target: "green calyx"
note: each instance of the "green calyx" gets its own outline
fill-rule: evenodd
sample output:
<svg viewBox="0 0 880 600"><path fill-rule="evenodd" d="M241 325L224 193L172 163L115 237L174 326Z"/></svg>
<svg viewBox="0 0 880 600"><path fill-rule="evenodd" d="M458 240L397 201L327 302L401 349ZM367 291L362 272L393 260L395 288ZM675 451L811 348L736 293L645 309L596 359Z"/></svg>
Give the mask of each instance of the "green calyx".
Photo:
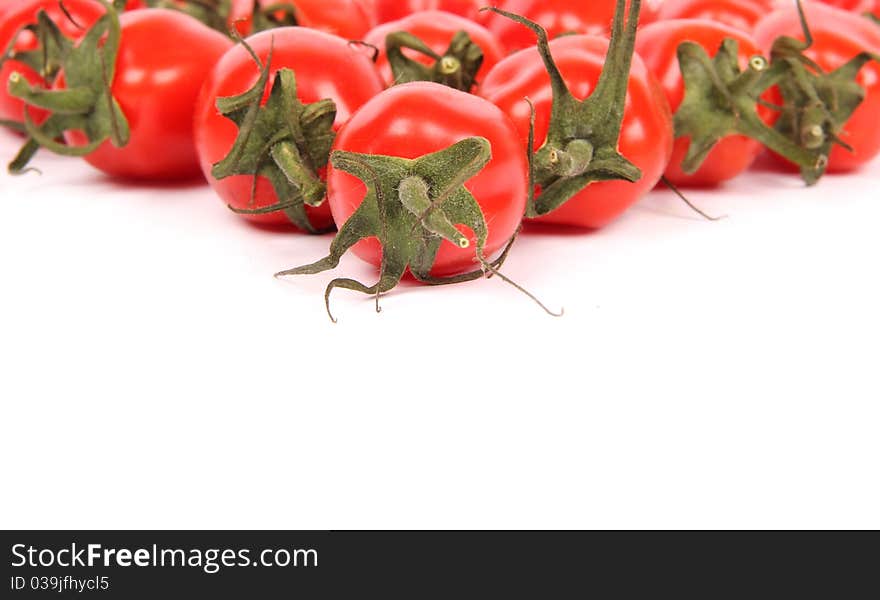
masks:
<svg viewBox="0 0 880 600"><path fill-rule="evenodd" d="M17 72L10 75L7 92L25 102L27 106L46 110L51 114L42 125L36 125L25 110L24 128L29 138L9 167L11 174L23 173L36 151L41 147L62 155L73 156L86 156L108 140L116 147L127 145L130 135L127 119L111 93L121 33L117 7L104 0L100 0L108 10L86 33L78 45L66 40L56 25L43 12L38 18L38 23L57 52L57 63L45 63L44 69L64 70L65 89L53 90L32 86ZM85 145L73 147L58 141L65 131L83 131L88 141Z"/></svg>
<svg viewBox="0 0 880 600"><path fill-rule="evenodd" d="M627 18L625 0L617 0L611 40L604 68L594 91L586 100L580 101L571 93L552 56L546 31L539 25L520 16L494 8L486 9L511 19L531 29L538 36L538 49L550 76L553 95L553 103L548 137L542 147L532 156L533 126L529 148L533 184L541 186L541 194L529 201L527 217L539 217L553 212L594 182L613 180L636 182L643 176L640 170L618 151L641 1L633 0Z"/></svg>
<svg viewBox="0 0 880 600"><path fill-rule="evenodd" d="M306 211L306 206L318 207L323 203L326 195L326 186L317 172L327 165L331 147L335 139L333 127L336 115L336 105L330 98L311 104L304 104L298 100L295 73L289 69L281 69L276 74L268 100L262 106L262 100L270 75L272 52L264 66L246 42L244 46L261 69L261 76L252 88L237 97L218 98L216 105L221 114L236 123L239 128L238 136L228 155L213 166L212 176L218 180L237 175L253 175L252 194L256 189L257 176L263 176L271 183L279 202L271 206L250 210L231 209L241 214L264 214L282 212L298 227L311 233L322 233L311 224Z"/></svg>
<svg viewBox="0 0 880 600"><path fill-rule="evenodd" d="M363 239L377 238L382 247L379 281L371 287L352 279L342 278L332 280L325 291L325 302L330 319L336 322L330 310L330 295L335 288L342 288L375 296L377 311L379 298L396 287L408 269L418 281L432 285L443 285L467 282L494 275L528 295L534 297L499 272L513 243L513 238L499 259L491 262L483 255L488 235L488 225L479 204L463 184L483 170L491 158L491 146L485 138L473 136L440 151L412 160L395 157L334 151L331 157L333 167L357 177L366 184L367 194L358 208L341 228L331 245L329 255L318 262L278 273L277 277L323 273L337 267L343 255ZM431 271L443 240L463 249L472 248L479 270L454 277L434 278ZM458 230L457 225L467 226L475 234L475 244Z"/></svg>
<svg viewBox="0 0 880 600"><path fill-rule="evenodd" d="M281 2L267 6L261 7L259 0L255 0L253 12L253 21L252 34L277 28L284 27L295 26L299 25L296 9L293 3L285 3Z"/></svg>
<svg viewBox="0 0 880 600"><path fill-rule="evenodd" d="M213 29L225 34L230 34L230 28L235 28L235 23L231 23L232 13L232 0L147 0L147 5L152 8L161 8L182 12L200 21ZM281 2L263 7L259 0L253 0L253 6L251 14L251 29L248 34L252 34L281 27L298 25L295 5Z"/></svg>
<svg viewBox="0 0 880 600"><path fill-rule="evenodd" d="M179 11L196 19L215 30L225 34L229 33L230 19L232 12L232 0L147 0L146 4L150 8L158 8Z"/></svg>
<svg viewBox="0 0 880 600"><path fill-rule="evenodd" d="M379 282L371 287L350 279L335 279L328 285L325 296L328 313L335 322L329 307L330 295L335 288L349 289L378 297L396 287L408 268L418 280L428 283L451 283L467 280L463 278L438 280L430 276L430 272L442 241L446 240L461 248L470 248L471 242L456 228L457 224L467 225L476 235L475 259L482 264L488 264L482 254L489 232L481 207L463 184L481 171L491 158L491 147L485 138L469 138L444 150L414 160L385 156L377 156L335 151L331 157L332 167L356 176L367 185L367 194L360 206L342 227L333 242L328 256L313 264L281 272L278 276L316 274L336 268L344 254L361 240L376 237L382 246L382 258ZM482 270L466 279L475 279L484 275Z"/></svg>
<svg viewBox="0 0 880 600"><path fill-rule="evenodd" d="M733 39L725 39L715 57L710 57L703 47L694 42L683 42L678 49L678 57L685 88L685 96L674 118L676 137L690 138L690 146L681 168L688 174L698 170L714 147L725 138L734 135L743 135L755 140L800 166L806 180L813 182L820 176L827 163L827 156L819 148L803 145L766 125L759 114L760 96L774 85L783 84L787 75L787 69L778 65L772 65L762 56L753 56L744 71L739 66L739 43Z"/></svg>
<svg viewBox="0 0 880 600"><path fill-rule="evenodd" d="M815 183L827 167L827 158L834 146L838 145L851 150L840 137L847 123L866 97L866 92L857 81L858 74L868 62L880 59L875 53L863 52L832 72L826 72L804 54L813 46L813 38L802 5L798 1L798 9L805 41L790 37L781 37L775 42L771 52L771 60L787 74L777 82L784 101L775 128L777 132L795 144L818 153L822 159L818 168L814 170L805 169L801 164L803 177L810 184Z"/></svg>
<svg viewBox="0 0 880 600"><path fill-rule="evenodd" d="M37 15L37 22L25 26L13 36L0 58L0 67L10 59L26 65L40 76L47 85L52 85L60 70L62 58L71 50L72 42L64 36L57 26L42 9ZM14 49L20 35L26 31L30 33L39 41L36 49L18 52Z"/></svg>
<svg viewBox="0 0 880 600"><path fill-rule="evenodd" d="M476 76L484 60L483 50L470 37L465 31L460 31L455 34L449 47L443 55L437 54L418 37L405 31L400 31L388 35L386 39L386 54L394 76L394 84L400 84L418 81L430 81L451 87L469 93L476 83ZM433 65L425 65L405 55L404 49L414 50L434 60Z"/></svg>

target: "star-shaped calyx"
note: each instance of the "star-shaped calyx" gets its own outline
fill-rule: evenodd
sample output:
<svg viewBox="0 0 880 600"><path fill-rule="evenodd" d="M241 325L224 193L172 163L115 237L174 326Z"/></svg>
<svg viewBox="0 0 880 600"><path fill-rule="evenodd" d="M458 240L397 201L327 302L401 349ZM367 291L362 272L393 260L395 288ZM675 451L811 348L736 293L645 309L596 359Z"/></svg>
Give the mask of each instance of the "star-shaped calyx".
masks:
<svg viewBox="0 0 880 600"><path fill-rule="evenodd" d="M325 296L329 313L329 300L332 290L338 287L378 296L395 288L408 268L417 279L431 283L441 282L431 277L430 272L442 241L446 240L461 248L471 247L472 242L457 229L456 224L466 225L474 232L476 240L475 259L486 262L482 255L488 235L488 228L480 206L463 184L483 169L491 157L490 143L484 138L475 137L466 139L444 150L413 160L387 156L335 151L331 157L333 167L356 176L366 184L367 193L361 204L339 231L331 246L329 255L316 263L282 272L278 276L315 274L336 268L344 254L361 240L373 237L378 239L382 247L382 258L379 281L371 287L350 279L336 279L328 285Z"/></svg>
<svg viewBox="0 0 880 600"><path fill-rule="evenodd" d="M824 157L820 151L797 143L766 124L759 113L761 97L768 89L785 81L789 71L779 66L772 66L764 57L757 55L750 58L747 69L741 69L739 58L739 43L729 37L723 41L715 56L711 57L701 45L693 42L683 42L678 49L678 58L685 89L684 98L674 117L676 138L689 138L690 144L682 166L683 172L692 173L698 170L714 147L725 138L735 135L742 135L758 141L766 147L796 163L807 173L816 173L823 168Z"/></svg>
<svg viewBox="0 0 880 600"><path fill-rule="evenodd" d="M443 55L437 54L418 37L405 31L389 34L386 38L386 53L394 78L395 85L417 81L429 81L442 84L469 93L476 83L476 76L484 61L483 49L464 31L460 31L455 34L449 47ZM416 51L432 59L434 63L427 66L407 56L404 49Z"/></svg>
<svg viewBox="0 0 880 600"><path fill-rule="evenodd" d="M63 70L65 78L65 89L47 89L29 84L20 73L13 73L8 82L8 92L28 105L46 110L51 114L44 123L38 126L30 118L26 109L24 127L29 138L9 167L10 173L22 173L38 149L44 147L56 153L69 156L84 156L91 153L107 140L117 147L127 145L130 135L128 120L112 95L110 87L114 78L121 33L117 7L104 0L97 0L106 6L106 12L86 33L78 44L66 41L57 26L42 12L38 17L38 26L48 46L58 52L56 58L43 64L47 73ZM67 131L82 131L89 142L81 146L69 146L57 140Z"/></svg>
<svg viewBox="0 0 880 600"><path fill-rule="evenodd" d="M783 100L779 118L775 125L776 131L794 144L819 154L822 159L816 169L810 169L800 165L804 179L811 184L817 181L827 166L827 159L836 144L851 149L840 137L847 123L866 97L866 90L856 81L861 69L870 61L880 59L877 55L869 52L862 52L834 71L827 72L804 54L813 46L814 41L802 4L798 2L799 17L804 35L804 41L786 36L777 39L771 51L772 63L787 74L778 83Z"/></svg>
<svg viewBox="0 0 880 600"><path fill-rule="evenodd" d="M610 44L602 74L592 94L583 101L576 99L569 89L552 56L547 33L541 26L518 15L495 8L486 8L530 28L538 37L538 50L550 76L553 98L550 126L546 141L532 158L532 172L534 183L541 187L541 193L529 203L528 213L532 218L553 212L594 182L610 180L638 181L642 175L641 170L620 154L618 149L640 9L640 0L633 0L627 17L626 0L617 0L617 4Z"/></svg>
<svg viewBox="0 0 880 600"><path fill-rule="evenodd" d="M308 105L298 100L295 73L289 69L279 69L275 76L270 94L264 106L262 100L270 75L272 56L271 50L265 65L248 45L242 42L260 68L261 75L253 87L239 96L217 99L217 109L225 116L237 124L239 128L238 136L230 152L224 159L213 166L212 175L217 179L238 175L254 175L254 192L257 176L263 176L271 183L278 199L277 204L253 210L233 210L246 214L265 214L283 211L293 224L308 232L319 233L310 222L306 210L306 206L319 207L324 201L327 188L317 172L327 165L331 147L335 138L333 127L336 115L336 104L328 98Z"/></svg>

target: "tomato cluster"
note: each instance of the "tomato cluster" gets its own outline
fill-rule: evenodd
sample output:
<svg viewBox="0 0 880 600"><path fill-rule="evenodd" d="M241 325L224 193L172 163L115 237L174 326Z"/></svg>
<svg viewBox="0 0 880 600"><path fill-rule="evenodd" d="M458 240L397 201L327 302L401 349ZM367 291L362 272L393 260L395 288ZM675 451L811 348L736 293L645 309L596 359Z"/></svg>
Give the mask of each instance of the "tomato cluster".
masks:
<svg viewBox="0 0 880 600"><path fill-rule="evenodd" d="M591 229L605 227L661 182L673 187L716 186L743 173L765 149L798 168L808 184L814 183L827 171L852 171L880 155L880 130L873 126L880 113L880 30L877 0L829 0L782 6L771 0L499 0L491 10L474 0L54 0L0 3L0 123L23 134L24 145L9 170L24 173L38 148L81 157L111 176L128 179L182 179L203 175L226 206L256 224L318 233L338 229L326 258L281 274L319 273L334 268L349 249L379 269L379 281L371 287L349 279L334 279L326 293L340 287L380 296L408 275L428 284L456 283L494 275L512 284L499 270L525 221Z"/></svg>

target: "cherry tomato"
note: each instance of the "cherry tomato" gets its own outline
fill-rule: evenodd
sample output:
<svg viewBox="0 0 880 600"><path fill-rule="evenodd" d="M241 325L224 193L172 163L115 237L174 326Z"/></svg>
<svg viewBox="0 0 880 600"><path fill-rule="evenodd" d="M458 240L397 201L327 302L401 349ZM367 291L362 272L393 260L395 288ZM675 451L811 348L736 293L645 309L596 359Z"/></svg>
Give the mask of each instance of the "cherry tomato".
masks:
<svg viewBox="0 0 880 600"><path fill-rule="evenodd" d="M38 11L43 10L55 22L66 36L75 39L82 35L105 12L105 8L98 2L91 0L64 0L64 6L76 24L69 19L61 9L59 0L27 0L19 3L4 5L0 11L0 54L15 40L13 48L17 52L26 52L37 48L38 40L31 32L21 31L23 27L36 23ZM22 122L24 118L24 105L22 101L9 95L6 88L6 83L13 72L19 72L30 84L43 86L47 83L38 73L20 61L7 60L0 69L0 119ZM30 111L31 119L39 123L46 117L45 111L34 109Z"/></svg>
<svg viewBox="0 0 880 600"><path fill-rule="evenodd" d="M595 183L585 189L555 212L539 219L543 222L599 229L612 221L657 184L669 160L673 139L672 121L668 105L661 89L640 58L634 56L619 148L620 153L643 171L643 178L636 183L618 181ZM549 76L536 48L514 53L497 65L484 80L480 93L513 118L523 142L528 140L530 109L525 97L531 99L536 108L535 150L543 144L547 136L552 99ZM553 56L573 95L583 100L592 93L603 69L609 40L596 36L577 35L555 39L550 45Z"/></svg>
<svg viewBox="0 0 880 600"><path fill-rule="evenodd" d="M563 34L574 33L607 35L610 31L616 7L616 0L503 0L497 3L498 8L524 17L544 27L551 39ZM532 32L513 21L497 14L492 14L487 19L487 28L495 34L504 48L509 52L535 46L535 38ZM650 9L640 14L640 22L645 23L651 19Z"/></svg>
<svg viewBox="0 0 880 600"><path fill-rule="evenodd" d="M278 69L289 68L296 73L298 98L307 105L330 97L335 103L337 111L335 129L349 120L354 112L384 89L384 85L370 59L343 39L323 32L299 27L262 32L246 40L264 63L272 50L269 85ZM203 172L214 189L226 204L238 209L258 209L276 205L279 201L269 181L258 177L255 193L252 198L253 176L238 175L218 180L211 176L212 166L228 155L238 135L238 126L217 111L216 99L242 94L257 83L261 71L243 46L238 45L226 53L210 72L195 110L195 133ZM290 225L288 218L280 212L261 215L248 215L248 220L269 225ZM320 208L309 211L314 226L321 228L332 223L326 203Z"/></svg>
<svg viewBox="0 0 880 600"><path fill-rule="evenodd" d="M870 13L880 18L880 0L817 0L820 2L859 14L866 14Z"/></svg>
<svg viewBox="0 0 880 600"><path fill-rule="evenodd" d="M755 40L747 33L734 27L703 19L678 19L657 22L644 27L639 33L637 49L648 68L662 85L672 111L676 112L684 97L684 86L677 55L678 46L685 41L699 43L711 57L716 54L725 38L730 38L738 41L741 67L746 68L751 57L761 53ZM721 141L711 152L701 167L693 174L683 173L681 166L690 145L690 139L680 138L676 140L671 160L665 176L676 185L711 186L733 178L747 170L761 152L761 144L743 136L730 136Z"/></svg>
<svg viewBox="0 0 880 600"><path fill-rule="evenodd" d="M431 10L440 10L469 18L473 20L478 18L480 8L487 3L480 0L376 0L376 7L379 24L398 20L414 13Z"/></svg>
<svg viewBox="0 0 880 600"><path fill-rule="evenodd" d="M472 40L483 50L484 61L476 76L478 81L503 58L503 51L494 36L486 29L480 25L463 17L440 11L427 11L416 13L399 20L383 24L374 29L365 37L364 41L380 50L376 63L384 79L389 85L393 83L393 76L385 50L385 40L388 35L395 32L404 31L416 36L435 52L442 55L448 48L454 35L460 31L466 31ZM433 59L421 53L403 49L407 56L425 64L433 64Z"/></svg>
<svg viewBox="0 0 880 600"><path fill-rule="evenodd" d="M486 256L497 253L516 232L525 210L528 185L526 153L514 124L499 108L482 98L434 83L416 82L390 88L367 103L340 131L334 149L352 152L414 159L442 150L469 137L481 136L491 143L492 158L483 170L464 184L480 205L489 227ZM335 222L341 227L360 205L366 194L366 184L351 175L331 167L328 172L329 202ZM431 275L439 277L475 270L474 249L463 249L444 241L439 249ZM365 239L353 248L358 256L378 267L381 262L381 247L376 239Z"/></svg>
<svg viewBox="0 0 880 600"><path fill-rule="evenodd" d="M199 163L193 138L192 121L193 108L206 75L215 63L233 43L228 38L180 12L160 9L147 9L123 13L120 17L122 35L116 67L116 76L110 89L128 120L131 133L129 144L117 149L108 141L86 157L87 161L98 169L117 177L162 180L188 178L199 174ZM88 141L81 132L68 132L64 136L71 145L84 145ZM64 86L63 76L58 80L59 88Z"/></svg>
<svg viewBox="0 0 880 600"><path fill-rule="evenodd" d="M751 32L757 23L771 8L771 0L666 0L659 10L659 20L682 19L705 19L731 26L744 31Z"/></svg>
<svg viewBox="0 0 880 600"><path fill-rule="evenodd" d="M812 3L804 6L814 42L806 54L827 72L838 68L863 51L880 52L880 27L860 15L822 4ZM880 64L871 60L859 73L857 81L866 91L866 98L849 120L840 136L844 142L852 147L852 151L836 145L829 158L829 172L847 172L857 169L880 154L880 130L877 126L877 120L880 113ZM769 51L777 37L784 35L804 39L798 14L794 7L777 10L758 23L755 33L755 37L760 46Z"/></svg>

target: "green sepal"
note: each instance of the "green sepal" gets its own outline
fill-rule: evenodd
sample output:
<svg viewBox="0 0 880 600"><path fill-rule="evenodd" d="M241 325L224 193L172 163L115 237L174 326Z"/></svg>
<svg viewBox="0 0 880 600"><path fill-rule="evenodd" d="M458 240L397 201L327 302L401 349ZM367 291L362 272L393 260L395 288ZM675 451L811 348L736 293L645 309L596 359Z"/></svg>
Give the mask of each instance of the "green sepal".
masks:
<svg viewBox="0 0 880 600"><path fill-rule="evenodd" d="M488 227L480 206L464 184L482 170L491 158L491 146L486 138L468 138L441 151L412 160L395 157L336 151L330 156L333 167L357 177L366 184L367 194L359 207L339 230L327 257L315 263L281 272L277 276L316 274L336 268L344 254L360 241L369 238L377 238L383 248L379 281L372 287L348 278L335 279L327 287L325 297L328 313L335 323L329 304L331 292L338 287L378 297L396 287L408 268L416 279L431 284L455 283L483 277L496 269L482 256L488 236ZM471 247L472 243L457 229L456 225L468 226L475 234L474 258L481 266L480 270L463 276L445 279L432 277L430 273L442 241L446 240L461 248Z"/></svg>
<svg viewBox="0 0 880 600"><path fill-rule="evenodd" d="M866 97L866 91L857 81L858 74L867 62L880 59L875 53L863 52L832 72L826 72L804 53L812 47L814 40L802 4L798 2L797 7L805 40L784 36L775 41L770 55L774 65L786 71L787 76L778 83L784 102L775 129L792 142L820 153L823 160L817 169L807 171L800 165L804 179L810 184L815 183L824 172L832 149L837 145L852 150L839 138L847 123Z"/></svg>
<svg viewBox="0 0 880 600"><path fill-rule="evenodd" d="M296 9L293 3L289 3L280 2L267 6L261 7L259 3L255 1L252 20L253 24L251 34L278 28L295 26L299 25Z"/></svg>
<svg viewBox="0 0 880 600"><path fill-rule="evenodd" d="M260 77L253 87L240 95L217 99L218 111L239 126L238 136L228 155L213 166L212 175L217 179L238 175L254 175L254 191L258 175L270 180L279 202L275 205L255 210L232 210L245 214L265 214L283 211L293 224L310 233L322 233L310 223L305 206L319 207L325 200L326 186L317 172L327 165L335 134L333 127L336 115L336 105L329 99L306 105L298 100L295 73L289 69L280 69L275 75L271 91L265 105L261 105L264 92L270 76L271 52L264 66L249 46L245 46L261 69Z"/></svg>
<svg viewBox="0 0 880 600"><path fill-rule="evenodd" d="M26 133L26 128L24 123L17 121L2 119L0 119L0 127L4 127L11 130L21 133Z"/></svg>
<svg viewBox="0 0 880 600"><path fill-rule="evenodd" d="M594 91L587 99L580 101L570 91L552 56L547 33L541 26L518 15L494 8L485 8L515 21L529 28L537 35L539 52L550 76L553 95L553 103L549 130L546 142L530 159L532 166L532 179L541 189L540 196L530 198L526 216L533 217L545 215L556 210L593 183L611 180L638 181L642 176L641 170L619 152L619 144L640 9L641 0L632 0L627 18L626 0L617 0L611 39L603 71ZM529 194L534 197L534 186Z"/></svg>
<svg viewBox="0 0 880 600"><path fill-rule="evenodd" d="M19 155L8 167L12 174L24 172L38 145L56 153L69 156L83 156L92 152L108 140L117 148L128 144L130 133L127 119L110 90L114 77L121 33L117 7L105 0L100 0L106 7L106 12L86 33L78 45L62 44L58 47L64 50L58 62L65 75L65 89L50 90L30 85L19 73L12 73L8 83L8 90L11 95L24 101L28 105L48 110L51 116L43 125L36 125L26 111L24 125L29 138ZM86 145L75 147L58 142L65 131L83 131L88 141Z"/></svg>
<svg viewBox="0 0 880 600"><path fill-rule="evenodd" d="M785 102L775 127L778 132L797 143L807 147L815 147L820 154L827 158L836 144L852 150L840 137L847 123L866 96L866 90L855 81L858 73L866 63L877 59L868 53L862 53L835 71L825 74L814 74L798 64L791 65L794 76L780 83L779 87ZM804 175L808 183L814 183L821 172L812 173L808 171Z"/></svg>
<svg viewBox="0 0 880 600"><path fill-rule="evenodd" d="M723 41L715 56L711 58L701 45L693 42L683 42L678 49L678 58L686 94L674 118L675 134L677 138L690 138L690 146L681 167L685 173L693 173L698 170L714 147L728 136L741 135L753 139L800 166L807 180L812 182L820 175L826 161L824 153L815 148L805 147L767 125L758 112L761 94L774 85L785 83L788 74L786 69L776 65L772 66L761 56L752 57L747 68L741 69L739 61L739 43L729 37Z"/></svg>
<svg viewBox="0 0 880 600"><path fill-rule="evenodd" d="M437 54L418 37L405 31L390 33L386 38L386 53L394 78L394 85L418 81L431 81L469 93L476 83L476 76L484 61L484 54L482 48L472 40L467 32L461 30L455 34L448 49L441 55ZM425 65L405 55L404 49L414 50L434 60L434 65Z"/></svg>
<svg viewBox="0 0 880 600"><path fill-rule="evenodd" d="M61 68L63 58L69 53L73 46L73 42L65 37L57 25L48 16L44 10L40 10L37 15L37 22L23 27L10 41L8 46L0 58L0 68L8 60L14 60L26 65L40 76L47 85L51 85L56 78ZM34 35L38 43L36 49L20 52L15 51L14 46L23 31L27 31Z"/></svg>

